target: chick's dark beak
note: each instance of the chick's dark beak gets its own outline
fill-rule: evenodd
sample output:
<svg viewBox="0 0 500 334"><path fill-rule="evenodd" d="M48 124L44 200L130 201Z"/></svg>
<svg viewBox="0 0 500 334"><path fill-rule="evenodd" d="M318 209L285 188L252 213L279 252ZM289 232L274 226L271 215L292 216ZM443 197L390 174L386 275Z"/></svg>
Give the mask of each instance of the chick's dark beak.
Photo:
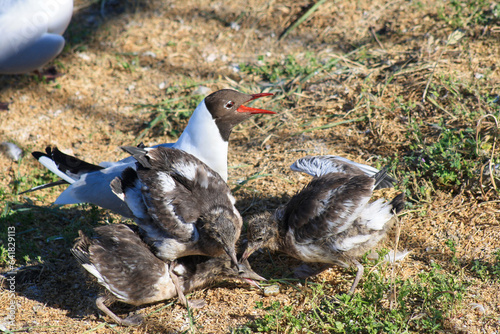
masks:
<svg viewBox="0 0 500 334"><path fill-rule="evenodd" d="M234 247L230 246L225 246L224 249L225 251L229 256L233 265L237 267L238 267L238 262L236 254Z"/></svg>
<svg viewBox="0 0 500 334"><path fill-rule="evenodd" d="M254 272L249 263L247 260L243 260L238 264L238 268L240 277L250 280L268 281L263 277Z"/></svg>
<svg viewBox="0 0 500 334"><path fill-rule="evenodd" d="M241 257L240 262L246 261L251 254L255 251L254 248L249 245L247 245L247 247L244 252L242 256Z"/></svg>

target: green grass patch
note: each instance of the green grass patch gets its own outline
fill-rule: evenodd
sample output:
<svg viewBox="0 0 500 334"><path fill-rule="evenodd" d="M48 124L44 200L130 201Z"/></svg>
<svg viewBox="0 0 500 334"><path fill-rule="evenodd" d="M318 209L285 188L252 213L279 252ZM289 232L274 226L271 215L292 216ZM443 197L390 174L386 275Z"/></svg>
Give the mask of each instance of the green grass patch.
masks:
<svg viewBox="0 0 500 334"><path fill-rule="evenodd" d="M454 29L471 27L479 25L493 25L499 23L500 11L500 4L492 2L488 0L470 0L466 1L460 0L452 0L448 2L443 2L441 6L438 9L438 18L444 21Z"/></svg>
<svg viewBox="0 0 500 334"><path fill-rule="evenodd" d="M435 83L430 84L429 93L426 98L428 103L425 109L416 101L409 101L404 97L399 97L393 105L393 109L399 109L407 119L405 145L395 153L393 157L386 160L400 180L400 187L404 189L408 198L412 199L416 202L429 201L434 193L439 190L456 193L463 189L467 189L477 193L480 183L485 184L490 179L484 172L486 166L495 166L500 160L496 147L498 139L498 115L500 115L500 105L497 97L481 93L475 85L466 81L461 81L452 75L437 75ZM471 108L480 98L482 108Z"/></svg>
<svg viewBox="0 0 500 334"><path fill-rule="evenodd" d="M498 250L494 253L495 257L492 262L485 261L480 259L476 259L472 261L470 268L471 271L475 276L484 281L490 280L493 281L500 281L500 250Z"/></svg>
<svg viewBox="0 0 500 334"><path fill-rule="evenodd" d="M409 146L410 152L404 159L406 165L415 171L415 176L419 178L424 178L433 180L433 185L443 188L454 188L474 177L474 169L477 164L477 157L475 150L474 130L470 128L462 129L454 129L446 128L442 126L437 125L439 133L437 141L427 144L422 141L423 135L419 132L421 127L415 127L415 131L410 134L415 137L415 141Z"/></svg>
<svg viewBox="0 0 500 334"><path fill-rule="evenodd" d="M294 55L288 55L283 61L267 61L264 56L258 56L256 64L240 64L240 68L243 73L259 76L261 80L267 81L274 84L281 83L297 78L297 77L310 74L317 70L320 65L317 59L311 54L306 54L304 64L298 61Z"/></svg>
<svg viewBox="0 0 500 334"><path fill-rule="evenodd" d="M244 326L233 331L235 333L251 333L255 332L278 333L317 333L321 332L338 333L407 333L411 332L426 333L433 333L440 332L446 329L446 320L457 310L457 306L463 298L468 286L456 276L445 272L438 264L432 264L430 271L420 273L414 278L406 280L396 279L393 287L390 279L374 271L362 279L362 288L358 288L359 292L351 296L346 294L330 296L326 293L328 285L311 283L307 285L310 289L308 295L310 302L304 309L310 309L306 311L295 312L294 307L275 301L265 308L261 302L257 302L255 308L266 311L265 315L248 323Z"/></svg>
<svg viewBox="0 0 500 334"><path fill-rule="evenodd" d="M135 111L143 111L151 114L151 119L140 133L136 140L137 143L152 131L159 132L154 135L165 134L175 138L179 137L186 125L189 118L199 103L206 96L196 95L191 95L188 90L208 82L198 83L190 82L186 84L169 87L165 90L166 98L161 102L154 104L135 104Z"/></svg>

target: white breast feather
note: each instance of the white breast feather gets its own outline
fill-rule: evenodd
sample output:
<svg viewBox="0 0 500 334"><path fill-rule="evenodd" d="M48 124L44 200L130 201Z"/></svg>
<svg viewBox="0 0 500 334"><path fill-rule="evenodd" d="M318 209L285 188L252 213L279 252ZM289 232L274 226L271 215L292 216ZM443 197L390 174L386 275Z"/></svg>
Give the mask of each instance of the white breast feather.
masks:
<svg viewBox="0 0 500 334"><path fill-rule="evenodd" d="M329 263L327 255L324 252L323 248L318 246L314 244L308 244L304 245L300 244L295 245L297 252L303 261L308 262L310 262Z"/></svg>
<svg viewBox="0 0 500 334"><path fill-rule="evenodd" d="M358 245L367 241L373 236L369 235L358 235L356 236L347 238L337 243L337 248L341 251L348 251L358 246Z"/></svg>
<svg viewBox="0 0 500 334"><path fill-rule="evenodd" d="M206 107L204 99L192 114L187 126L173 147L189 153L195 156L214 170L222 177L224 181L227 181L227 158L228 142L223 140L219 130L212 116ZM203 136L197 135L203 132Z"/></svg>

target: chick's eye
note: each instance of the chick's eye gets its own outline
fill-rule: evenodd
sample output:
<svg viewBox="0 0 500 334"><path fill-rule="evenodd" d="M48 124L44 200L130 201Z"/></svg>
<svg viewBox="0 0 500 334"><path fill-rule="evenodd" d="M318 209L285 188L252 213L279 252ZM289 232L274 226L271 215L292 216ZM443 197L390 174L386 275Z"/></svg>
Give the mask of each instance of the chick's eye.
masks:
<svg viewBox="0 0 500 334"><path fill-rule="evenodd" d="M229 101L223 106L227 109L231 109L234 105L235 103L233 101Z"/></svg>

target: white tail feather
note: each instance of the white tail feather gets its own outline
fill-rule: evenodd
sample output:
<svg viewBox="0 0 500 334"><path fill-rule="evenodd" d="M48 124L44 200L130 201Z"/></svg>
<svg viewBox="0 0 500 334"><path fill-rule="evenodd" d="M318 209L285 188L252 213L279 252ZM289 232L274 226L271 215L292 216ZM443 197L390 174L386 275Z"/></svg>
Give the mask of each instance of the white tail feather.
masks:
<svg viewBox="0 0 500 334"><path fill-rule="evenodd" d="M378 199L365 207L360 216L361 221L363 221L365 226L370 229L375 230L382 230L390 219L393 217L391 211L392 206L388 202L384 202L384 199Z"/></svg>
<svg viewBox="0 0 500 334"><path fill-rule="evenodd" d="M76 180L72 178L58 169L58 168L54 161L50 158L46 156L41 156L38 160L39 162L52 172L66 181L71 184L75 182Z"/></svg>

